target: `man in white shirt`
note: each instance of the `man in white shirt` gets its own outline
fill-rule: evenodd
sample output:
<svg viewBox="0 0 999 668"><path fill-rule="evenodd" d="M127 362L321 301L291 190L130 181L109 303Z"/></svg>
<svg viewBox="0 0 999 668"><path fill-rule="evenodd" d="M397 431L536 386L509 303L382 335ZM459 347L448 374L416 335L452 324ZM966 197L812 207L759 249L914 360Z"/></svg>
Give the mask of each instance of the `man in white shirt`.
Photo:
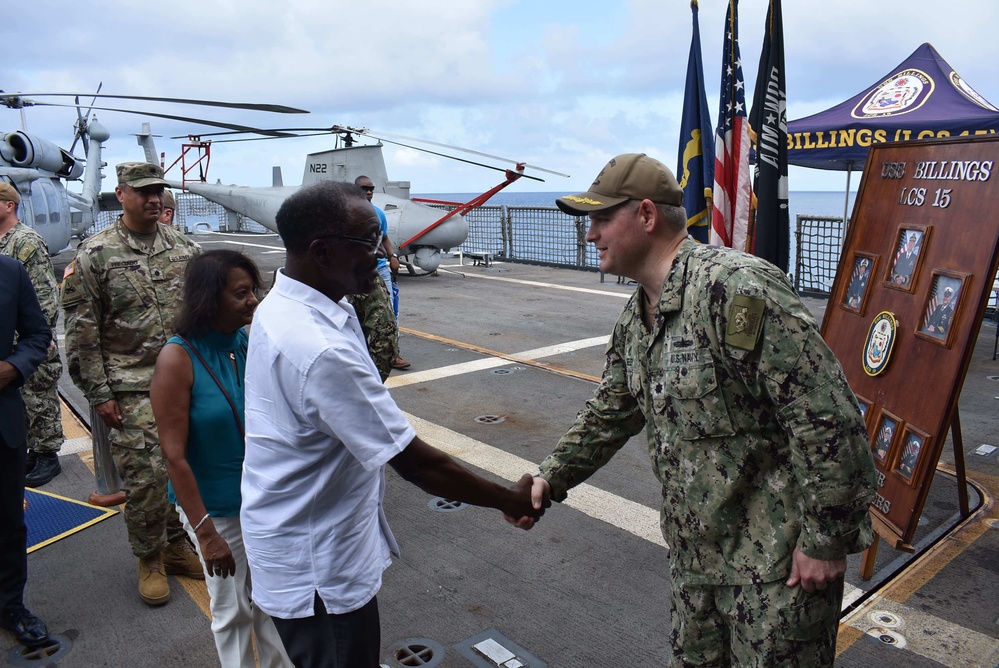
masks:
<svg viewBox="0 0 999 668"><path fill-rule="evenodd" d="M472 474L447 455L426 444L417 435L382 384L354 311L343 296L371 291L378 276L375 265L382 248L378 217L361 189L352 184L322 182L300 190L283 203L276 221L287 252L287 262L253 318L246 371L246 452L242 485L241 518L246 551L254 583L253 602L272 617L295 666L369 668L378 666L380 635L376 598L383 572L399 550L383 512L384 466L388 462L405 479L434 495L499 509L511 517L539 516L530 503L531 476L526 475L510 489Z"/></svg>

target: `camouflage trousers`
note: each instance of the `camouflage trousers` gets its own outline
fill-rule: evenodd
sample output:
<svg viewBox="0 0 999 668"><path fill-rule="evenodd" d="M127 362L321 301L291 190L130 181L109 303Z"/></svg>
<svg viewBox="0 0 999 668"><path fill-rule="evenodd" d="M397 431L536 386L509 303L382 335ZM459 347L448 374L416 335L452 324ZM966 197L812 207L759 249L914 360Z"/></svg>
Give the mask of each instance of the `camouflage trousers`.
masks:
<svg viewBox="0 0 999 668"><path fill-rule="evenodd" d="M112 455L126 494L124 517L130 544L134 555L142 559L158 553L167 545L186 536L175 508L168 502L167 489L168 480L148 393L130 392L120 394L116 397L122 412L123 430L109 429Z"/></svg>
<svg viewBox="0 0 999 668"><path fill-rule="evenodd" d="M60 403L57 391L58 380L62 372L62 363L57 349L53 349L47 358L28 379L21 391L27 417L27 447L37 453L58 453L64 441Z"/></svg>
<svg viewBox="0 0 999 668"><path fill-rule="evenodd" d="M351 295L347 298L354 307L367 343L368 351L376 366L383 382L389 375L398 356L398 333L397 322L392 310L389 293L383 281L375 281L375 285L371 292L364 294Z"/></svg>
<svg viewBox="0 0 999 668"><path fill-rule="evenodd" d="M844 583L842 578L821 591L808 593L799 586L787 587L783 581L742 585L697 585L686 583L682 574L672 573L671 639L674 667L727 667L731 666L765 668L833 666Z"/></svg>

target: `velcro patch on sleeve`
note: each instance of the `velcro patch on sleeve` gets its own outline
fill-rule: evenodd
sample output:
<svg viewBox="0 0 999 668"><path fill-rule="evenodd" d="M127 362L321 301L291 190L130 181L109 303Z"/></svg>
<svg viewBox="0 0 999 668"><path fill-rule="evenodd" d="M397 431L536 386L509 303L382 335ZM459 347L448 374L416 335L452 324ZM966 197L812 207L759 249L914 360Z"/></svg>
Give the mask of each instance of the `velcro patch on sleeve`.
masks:
<svg viewBox="0 0 999 668"><path fill-rule="evenodd" d="M763 299L742 295L736 295L732 300L729 312L728 323L725 340L728 345L746 350L751 350L755 348L761 331L765 309L765 303Z"/></svg>

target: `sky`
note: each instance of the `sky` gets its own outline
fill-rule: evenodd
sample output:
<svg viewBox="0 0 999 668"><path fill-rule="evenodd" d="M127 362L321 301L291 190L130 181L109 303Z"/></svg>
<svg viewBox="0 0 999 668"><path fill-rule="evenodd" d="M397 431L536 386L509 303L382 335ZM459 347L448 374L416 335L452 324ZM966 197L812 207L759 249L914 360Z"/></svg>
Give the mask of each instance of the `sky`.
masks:
<svg viewBox="0 0 999 668"><path fill-rule="evenodd" d="M675 168L692 21L689 0L370 0L350 3L339 0L176 0L151 12L134 0L94 0L69 12L63 0L20 1L0 26L0 40L8 46L0 65L0 89L8 93L88 92L103 81L103 93L281 104L310 110L310 115L285 115L198 106L104 100L99 105L236 123L259 128L353 126L453 145L569 174L569 178L529 171L546 182L518 181L509 190L583 192L611 156L642 151ZM930 42L962 77L990 102L998 105L999 4L991 0L783 0L789 120L811 115L849 98L886 76L923 42ZM207 180L254 186L271 185L271 165L281 165L286 186L301 183L305 154L334 147L332 136L213 144ZM501 173L389 144L383 151L390 179L410 181L413 194L480 192L503 180ZM93 112L112 135L105 148L106 176L118 162L144 159L133 135L148 120L168 166L179 156L183 142L170 136L212 131L205 126L108 111ZM726 1L701 0L699 14L705 81L712 121L716 123ZM739 34L749 104L755 83L767 7L765 0L741 0ZM70 148L75 109L34 107L24 112L28 132ZM843 190L846 174L791 167L790 190ZM21 112L0 108L0 131L21 130ZM491 165L506 168L510 164L487 159ZM180 179L176 166L167 176Z"/></svg>

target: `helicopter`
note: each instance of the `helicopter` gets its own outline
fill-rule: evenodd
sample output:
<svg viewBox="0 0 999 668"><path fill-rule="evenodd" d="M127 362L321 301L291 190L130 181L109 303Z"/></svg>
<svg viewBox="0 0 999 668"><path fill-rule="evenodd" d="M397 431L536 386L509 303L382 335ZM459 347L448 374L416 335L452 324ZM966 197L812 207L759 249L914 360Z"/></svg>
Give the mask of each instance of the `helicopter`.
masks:
<svg viewBox="0 0 999 668"><path fill-rule="evenodd" d="M388 236L400 260L411 274L432 273L438 268L443 254L464 242L469 232L463 214L487 201L495 193L521 178L544 181L524 172L528 168L561 176L568 175L504 158L441 143L353 127L334 125L327 128L283 128L251 131L264 136L247 139L224 139L215 143L299 136L333 135L337 140L333 149L307 154L301 186L284 186L279 166L274 168L271 187L252 187L206 183L206 171L201 169L199 179L190 181L185 177L192 169L182 165L182 180L171 184L221 205L227 210L241 214L276 233L276 213L285 199L300 188L324 180L351 182L361 176L368 176L376 187L372 202L384 211L388 225ZM410 197L410 181L389 181L383 154L384 142L503 172L504 181L467 202L450 204L454 207L446 213L427 205L429 201ZM197 148L200 157L191 166L207 164L213 140L204 137L246 133L240 129L199 135L188 135L184 153L168 167L162 164L168 173L183 158L188 149ZM416 146L411 143L432 145L513 164L515 169L505 169ZM137 136L148 162L157 163L155 146L147 126ZM361 136L375 139L378 143L358 145ZM405 145L398 140L412 142Z"/></svg>
<svg viewBox="0 0 999 668"><path fill-rule="evenodd" d="M67 247L72 236L81 236L92 226L99 211L119 208L114 193L101 193L103 144L111 137L110 132L90 114L95 110L147 115L235 130L250 130L249 126L145 111L93 106L98 98L123 99L220 107L284 113L309 113L305 110L280 105L226 102L175 98L101 94L99 85L96 93L48 93L10 94L0 91L0 106L21 110L22 130L0 133L0 178L14 186L21 195L19 219L37 231L44 238L50 254L56 254ZM51 141L22 129L25 125L24 110L35 106L75 108L77 113L73 143L68 151ZM49 96L75 97L75 104L36 101L32 98ZM82 193L76 193L67 189L66 182L82 180ZM85 112L80 103L81 96L93 96L90 106ZM78 142L82 143L86 158L80 158L73 153Z"/></svg>

